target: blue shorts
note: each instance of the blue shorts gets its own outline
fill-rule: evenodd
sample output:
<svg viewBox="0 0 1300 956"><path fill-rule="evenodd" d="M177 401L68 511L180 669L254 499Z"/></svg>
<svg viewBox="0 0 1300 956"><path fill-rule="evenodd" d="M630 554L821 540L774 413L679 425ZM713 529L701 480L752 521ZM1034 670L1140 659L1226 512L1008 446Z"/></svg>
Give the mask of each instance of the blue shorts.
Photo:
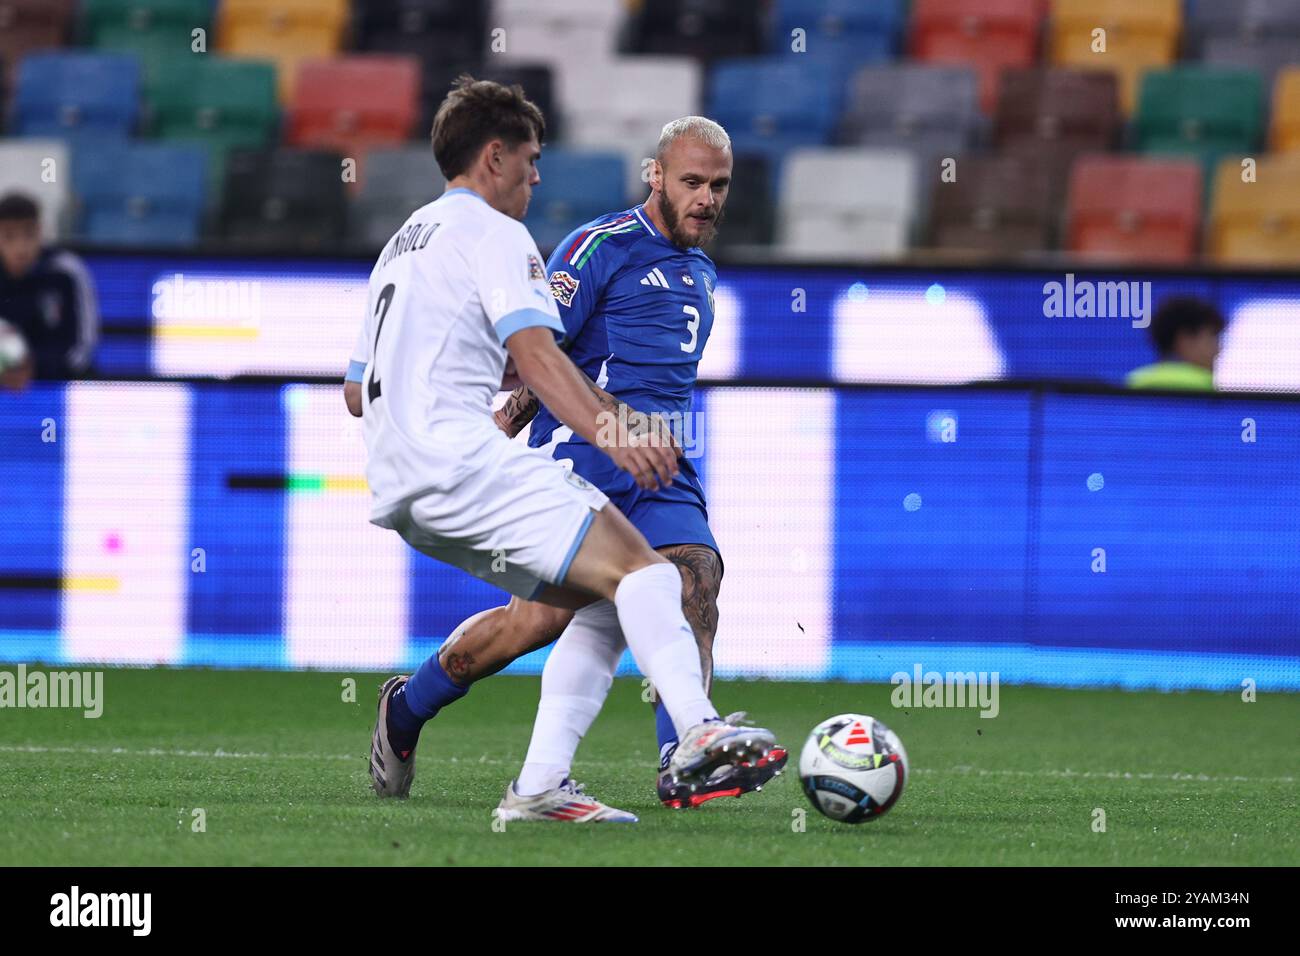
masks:
<svg viewBox="0 0 1300 956"><path fill-rule="evenodd" d="M680 473L671 486L647 491L638 487L631 475L617 468L605 453L582 441L568 441L555 446L551 454L556 461L572 463L573 471L603 491L655 549L677 544L702 544L721 554L710 528L702 484L690 458L679 459Z"/></svg>

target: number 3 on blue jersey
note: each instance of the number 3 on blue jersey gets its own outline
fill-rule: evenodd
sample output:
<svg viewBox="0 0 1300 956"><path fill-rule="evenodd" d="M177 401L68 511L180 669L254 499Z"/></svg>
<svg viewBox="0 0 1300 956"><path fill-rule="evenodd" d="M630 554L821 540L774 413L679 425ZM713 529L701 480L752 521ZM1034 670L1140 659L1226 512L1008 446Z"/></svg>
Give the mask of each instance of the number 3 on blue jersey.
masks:
<svg viewBox="0 0 1300 956"><path fill-rule="evenodd" d="M684 305L682 311L693 318L688 319L686 327L690 335L689 341L680 343L681 350L688 353L692 352L696 349L698 335L697 335L700 322L700 314L698 309L693 306L688 305Z"/></svg>

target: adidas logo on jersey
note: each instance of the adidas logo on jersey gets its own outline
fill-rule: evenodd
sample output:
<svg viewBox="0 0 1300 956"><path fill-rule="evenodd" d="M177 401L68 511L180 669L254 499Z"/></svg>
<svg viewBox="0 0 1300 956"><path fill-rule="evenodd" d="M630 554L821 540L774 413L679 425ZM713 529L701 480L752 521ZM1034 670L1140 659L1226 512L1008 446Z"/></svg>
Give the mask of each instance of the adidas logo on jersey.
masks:
<svg viewBox="0 0 1300 956"><path fill-rule="evenodd" d="M645 285L655 286L663 288L669 288L669 283L663 274L658 268L654 268L644 277L640 280L640 284Z"/></svg>

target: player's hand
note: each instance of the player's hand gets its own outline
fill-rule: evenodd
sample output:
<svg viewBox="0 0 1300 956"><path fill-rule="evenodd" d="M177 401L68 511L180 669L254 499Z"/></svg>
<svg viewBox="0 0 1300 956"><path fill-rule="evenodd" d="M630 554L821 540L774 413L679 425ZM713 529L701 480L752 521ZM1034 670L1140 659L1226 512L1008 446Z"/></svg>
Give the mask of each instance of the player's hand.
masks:
<svg viewBox="0 0 1300 956"><path fill-rule="evenodd" d="M679 473L677 458L678 450L675 444L666 444L645 433L632 433L619 436L623 440L605 449L618 467L632 475L638 486L644 490L653 490L661 486L670 486L674 477Z"/></svg>

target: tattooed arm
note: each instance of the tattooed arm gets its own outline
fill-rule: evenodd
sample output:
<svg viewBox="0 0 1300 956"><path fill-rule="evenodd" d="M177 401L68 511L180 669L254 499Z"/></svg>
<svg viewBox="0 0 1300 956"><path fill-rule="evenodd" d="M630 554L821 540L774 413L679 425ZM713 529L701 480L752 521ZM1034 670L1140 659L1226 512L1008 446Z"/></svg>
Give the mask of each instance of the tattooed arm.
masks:
<svg viewBox="0 0 1300 956"><path fill-rule="evenodd" d="M641 416L614 396L598 386L579 370L602 410L620 418L630 425L629 430L632 434L657 430L663 443L678 444L662 419L653 415ZM515 437L536 415L540 407L540 402L534 393L525 385L521 385L512 392L503 406L494 413L494 419L498 427L510 437Z"/></svg>
<svg viewBox="0 0 1300 956"><path fill-rule="evenodd" d="M498 427L509 437L513 438L534 418L540 408L540 402L532 391L525 385L521 385L512 392L503 406L494 412L494 419Z"/></svg>

